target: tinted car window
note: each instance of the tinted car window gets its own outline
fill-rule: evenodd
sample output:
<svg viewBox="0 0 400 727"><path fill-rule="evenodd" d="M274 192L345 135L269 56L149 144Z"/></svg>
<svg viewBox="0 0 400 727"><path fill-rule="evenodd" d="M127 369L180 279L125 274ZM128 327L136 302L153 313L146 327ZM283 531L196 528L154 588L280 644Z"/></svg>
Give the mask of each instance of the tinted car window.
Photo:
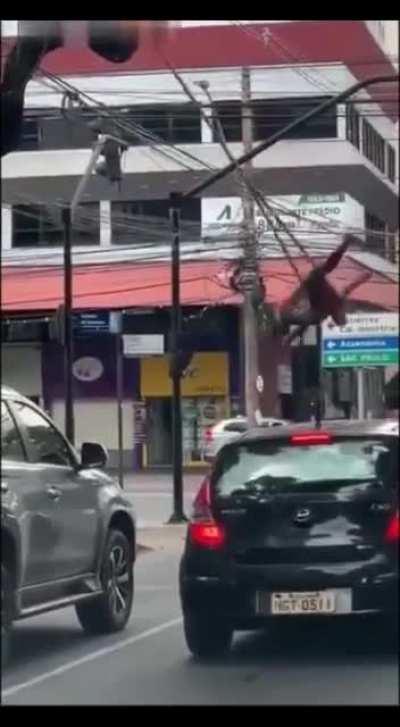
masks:
<svg viewBox="0 0 400 727"><path fill-rule="evenodd" d="M25 454L20 436L11 414L5 402L1 401L1 453L4 459L15 461L25 461Z"/></svg>
<svg viewBox="0 0 400 727"><path fill-rule="evenodd" d="M24 426L29 443L34 462L39 463L45 463L66 466L71 466L73 462L70 451L65 441L52 425L40 414L27 405L19 403L15 405L18 413L18 416Z"/></svg>
<svg viewBox="0 0 400 727"><path fill-rule="evenodd" d="M334 491L358 481L378 480L392 487L395 468L396 455L394 441L375 439L358 439L336 440L330 444L302 446L294 446L287 443L272 441L262 441L243 443L226 448L217 464L214 481L218 493L227 495L239 489L245 491L254 488L271 494L288 492L318 490Z"/></svg>

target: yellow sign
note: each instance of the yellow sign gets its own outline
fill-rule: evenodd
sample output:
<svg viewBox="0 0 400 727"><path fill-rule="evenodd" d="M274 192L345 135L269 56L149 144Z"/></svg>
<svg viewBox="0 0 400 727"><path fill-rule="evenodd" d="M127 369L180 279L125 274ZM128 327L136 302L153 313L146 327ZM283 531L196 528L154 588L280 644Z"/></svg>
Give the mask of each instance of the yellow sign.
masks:
<svg viewBox="0 0 400 727"><path fill-rule="evenodd" d="M186 397L207 396L226 396L229 392L228 354L216 352L196 353L193 358L182 380L182 396ZM146 358L140 359L140 378L141 388L140 393L143 398L158 397L172 397L172 383L169 374L169 355Z"/></svg>

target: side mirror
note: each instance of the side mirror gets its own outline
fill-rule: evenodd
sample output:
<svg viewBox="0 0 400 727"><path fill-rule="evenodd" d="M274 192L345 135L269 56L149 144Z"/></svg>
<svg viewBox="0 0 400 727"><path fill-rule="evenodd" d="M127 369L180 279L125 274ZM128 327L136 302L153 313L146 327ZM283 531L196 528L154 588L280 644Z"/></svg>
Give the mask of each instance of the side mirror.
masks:
<svg viewBox="0 0 400 727"><path fill-rule="evenodd" d="M82 469L97 468L102 468L106 466L108 459L108 455L106 449L101 444L86 442L82 444L81 453L81 465Z"/></svg>

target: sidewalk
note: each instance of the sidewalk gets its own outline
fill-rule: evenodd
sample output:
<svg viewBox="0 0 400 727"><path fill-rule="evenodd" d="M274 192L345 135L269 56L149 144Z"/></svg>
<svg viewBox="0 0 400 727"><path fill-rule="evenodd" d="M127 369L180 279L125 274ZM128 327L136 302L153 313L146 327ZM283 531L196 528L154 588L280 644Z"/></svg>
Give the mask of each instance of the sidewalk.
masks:
<svg viewBox="0 0 400 727"><path fill-rule="evenodd" d="M165 525L153 528L138 529L138 557L151 550L170 552L183 552L187 525Z"/></svg>
<svg viewBox="0 0 400 727"><path fill-rule="evenodd" d="M172 471L137 471L139 472L126 471L124 474L124 489L128 492L172 492L173 486L173 476ZM183 479L184 483L184 491L192 493L198 489L206 471L209 470L204 469L184 473ZM118 472L114 469L107 472L113 477L118 478Z"/></svg>

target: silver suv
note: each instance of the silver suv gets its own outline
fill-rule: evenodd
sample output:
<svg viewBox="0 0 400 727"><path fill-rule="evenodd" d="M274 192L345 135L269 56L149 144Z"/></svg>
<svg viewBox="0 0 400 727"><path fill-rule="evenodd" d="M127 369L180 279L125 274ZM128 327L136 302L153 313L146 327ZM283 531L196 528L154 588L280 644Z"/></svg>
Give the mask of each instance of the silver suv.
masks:
<svg viewBox="0 0 400 727"><path fill-rule="evenodd" d="M136 548L136 525L132 506L117 483L100 469L106 465L107 453L100 444L83 443L80 457L49 418L29 400L7 387L1 387L1 433L2 447L1 478L1 553L2 665L6 664L12 621L71 605L75 606L78 618L84 630L91 633L107 633L124 629L131 612L134 590L133 570Z"/></svg>

